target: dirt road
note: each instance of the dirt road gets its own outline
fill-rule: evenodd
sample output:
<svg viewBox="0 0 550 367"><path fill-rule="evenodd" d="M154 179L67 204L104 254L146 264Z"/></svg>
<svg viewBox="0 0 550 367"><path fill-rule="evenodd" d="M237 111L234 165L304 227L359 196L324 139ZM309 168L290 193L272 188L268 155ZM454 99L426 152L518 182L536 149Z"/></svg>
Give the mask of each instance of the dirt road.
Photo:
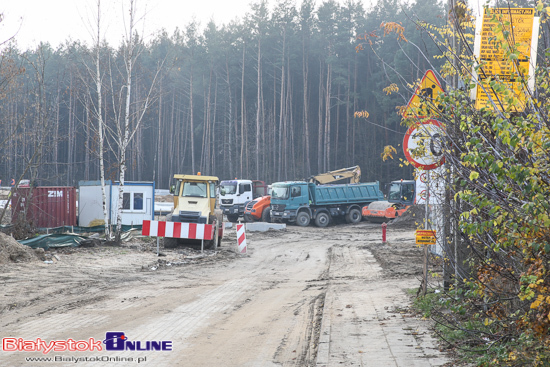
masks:
<svg viewBox="0 0 550 367"><path fill-rule="evenodd" d="M10 337L0 353L0 366L102 366L115 365L182 366L330 366L355 365L378 366L437 366L446 361L438 352L424 322L411 317L403 310L408 301L405 289L417 287L421 268L421 249L415 248L413 230L394 229L389 231L389 245L381 246L380 226L363 222L356 226L340 225L324 229L289 226L285 232L247 233L248 255L234 253L236 241L234 229L227 230L228 234L219 252L206 251L204 255L188 249L162 250L166 256L156 257L155 243L145 243L135 240L120 247L99 247L58 250L50 265L41 261L0 265L0 334L4 341ZM60 348L86 348L86 343L68 345L67 340L95 342L105 340L107 332L120 332L138 350L106 351L107 344L84 351L53 350L47 354L29 351L38 340L66 342ZM53 362L25 360L30 357L51 358ZM6 345L12 349L24 349L28 351L6 351ZM111 348L123 345L119 340Z"/></svg>

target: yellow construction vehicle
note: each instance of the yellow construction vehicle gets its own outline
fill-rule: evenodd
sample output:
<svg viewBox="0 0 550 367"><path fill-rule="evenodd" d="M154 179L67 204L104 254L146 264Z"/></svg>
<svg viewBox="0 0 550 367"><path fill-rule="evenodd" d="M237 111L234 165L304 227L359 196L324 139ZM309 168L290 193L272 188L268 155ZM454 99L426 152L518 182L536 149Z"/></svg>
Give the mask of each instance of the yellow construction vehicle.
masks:
<svg viewBox="0 0 550 367"><path fill-rule="evenodd" d="M307 180L308 182L318 184L324 184L333 183L345 179L350 179L349 183L359 183L361 176L361 171L359 166L354 166L352 167L335 170L309 177Z"/></svg>
<svg viewBox="0 0 550 367"><path fill-rule="evenodd" d="M204 232L211 232L208 237L213 237L206 244L207 248L215 248L220 245L223 235L223 216L221 211L217 206L217 191L219 183L218 177L212 176L203 176L199 174L197 175L174 174L176 185L172 186L170 191L173 195L174 205L174 209L172 213L166 216L166 222L173 222L180 223L175 227L183 228L175 238L167 235L164 239L164 248L174 248L180 243L189 242L185 240L195 240L202 237L197 236L199 229Z"/></svg>

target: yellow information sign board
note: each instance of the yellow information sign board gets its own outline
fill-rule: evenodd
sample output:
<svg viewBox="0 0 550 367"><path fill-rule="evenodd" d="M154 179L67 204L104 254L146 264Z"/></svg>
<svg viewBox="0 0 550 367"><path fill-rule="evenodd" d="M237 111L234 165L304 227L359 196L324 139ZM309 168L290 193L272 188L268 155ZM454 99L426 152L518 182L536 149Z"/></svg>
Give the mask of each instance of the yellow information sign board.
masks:
<svg viewBox="0 0 550 367"><path fill-rule="evenodd" d="M436 231L434 230L416 230L416 244L419 245L435 245L436 243Z"/></svg>
<svg viewBox="0 0 550 367"><path fill-rule="evenodd" d="M476 55L481 65L477 73L478 79L481 85L478 85L475 94L476 103L475 108L480 109L486 107L493 108L492 99L499 109L505 109L509 107L514 111L519 112L524 110L526 98L522 77L528 80L530 68L534 71L534 65L530 65L532 50L533 29L535 9L531 8L485 8L482 20L481 33L476 41L480 43L480 47L476 49ZM510 91L517 100L514 105L508 106L503 94L496 94L490 84L494 80L504 85L506 90ZM516 62L509 62L505 54L505 50L509 49L509 45L517 45L518 57ZM508 32L508 38L503 36Z"/></svg>
<svg viewBox="0 0 550 367"><path fill-rule="evenodd" d="M408 103L403 113L403 117L435 117L438 113L439 109L436 105L435 101L440 94L444 95L444 92L439 81L432 70L427 70L415 92Z"/></svg>

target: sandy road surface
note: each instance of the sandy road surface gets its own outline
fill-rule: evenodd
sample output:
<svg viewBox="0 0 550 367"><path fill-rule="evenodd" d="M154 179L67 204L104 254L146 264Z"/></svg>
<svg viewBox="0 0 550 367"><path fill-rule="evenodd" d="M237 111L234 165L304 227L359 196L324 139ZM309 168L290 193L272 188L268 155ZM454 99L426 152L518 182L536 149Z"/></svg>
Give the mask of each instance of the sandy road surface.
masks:
<svg viewBox="0 0 550 367"><path fill-rule="evenodd" d="M324 229L289 226L285 232L248 233L249 253L243 256L233 252L235 236L231 229L220 251L208 251L202 257L188 250L162 250L167 256L159 258L151 250L154 244L144 244L137 241L118 247L104 247L59 251L53 264L38 262L0 265L0 336L36 340L103 340L107 331L123 332L129 341L171 341L172 351L52 351L46 355L58 362L29 362L25 357L44 357L40 352L0 351L0 366L107 366L130 365L171 366L334 366L338 365L429 366L443 364L423 323L408 321L397 311L408 302L404 289L418 286L416 278L420 272L420 250L413 245L413 231L395 229L389 232L390 246L381 247L379 226L363 222L356 226L340 225ZM380 340L382 335L387 342L377 348L373 340ZM389 266L384 271L379 262ZM403 365L402 358L411 363Z"/></svg>

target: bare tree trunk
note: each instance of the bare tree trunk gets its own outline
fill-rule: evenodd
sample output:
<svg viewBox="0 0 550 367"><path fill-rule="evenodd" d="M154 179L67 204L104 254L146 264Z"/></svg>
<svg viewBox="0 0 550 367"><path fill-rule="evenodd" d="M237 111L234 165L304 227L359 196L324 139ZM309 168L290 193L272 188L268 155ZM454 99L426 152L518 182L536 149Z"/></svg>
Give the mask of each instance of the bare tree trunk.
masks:
<svg viewBox="0 0 550 367"><path fill-rule="evenodd" d="M73 79L72 72L70 76L69 97L69 111L68 141L67 139L68 145L67 150L68 154L67 158L66 185L69 186L71 185L73 173L73 160L74 140L75 136L74 131L74 108L73 85Z"/></svg>
<svg viewBox="0 0 550 367"><path fill-rule="evenodd" d="M206 162L208 162L207 152L208 148L208 123L210 100L209 102L210 95L210 91L211 77L212 71L210 71L210 80L207 92L203 87L203 131L202 138L201 157L199 167L200 171L204 172L206 168ZM203 85L207 84L204 79L204 74L203 76Z"/></svg>
<svg viewBox="0 0 550 367"><path fill-rule="evenodd" d="M211 128L212 124L212 115L211 111L212 107L211 103L212 85L213 73L213 69L211 69L209 79L208 89L206 101L206 108L205 129L206 133L205 140L205 148L204 146L205 154L205 164L204 171L212 173L212 167L208 167L211 157L211 152L212 130Z"/></svg>
<svg viewBox="0 0 550 367"><path fill-rule="evenodd" d="M161 163L162 159L161 158L162 154L161 149L161 133L162 129L161 128L162 124L163 96L162 85L163 87L163 81L162 76L159 81L159 91L158 114L158 120L157 139L154 162L153 167L153 181L156 182L159 187L162 187L161 172Z"/></svg>
<svg viewBox="0 0 550 367"><path fill-rule="evenodd" d="M285 179L289 179L289 169L291 168L293 173L292 177L295 177L296 164L290 164L289 162L295 161L296 153L295 155L294 134L293 118L292 109L292 84L290 74L290 62L287 55L287 62L289 66L287 69L287 77L286 108L285 129L287 138L285 144L285 152L289 152L289 154L285 154L284 159L285 175Z"/></svg>
<svg viewBox="0 0 550 367"><path fill-rule="evenodd" d="M318 94L319 98L318 109L318 142L317 149L318 153L317 155L318 165L317 169L319 173L324 171L323 160L324 154L323 150L324 146L323 142L324 136L323 113L322 114L323 108L323 97L324 93L323 88L323 64L321 60L320 60L319 90Z"/></svg>
<svg viewBox="0 0 550 367"><path fill-rule="evenodd" d="M244 169L245 167L245 172L243 177L249 177L250 172L249 169L249 159L248 138L248 129L247 131L248 122L247 118L249 117L245 113L243 121L244 123L243 129L244 133L244 144L245 148L244 153L245 164ZM247 111L246 100L244 102L244 110Z"/></svg>
<svg viewBox="0 0 550 367"><path fill-rule="evenodd" d="M262 81L261 56L261 34L259 34L258 37L257 65L257 100L256 123L256 178L259 177L260 165L260 156L261 152L260 147L260 127L261 105L261 85Z"/></svg>
<svg viewBox="0 0 550 367"><path fill-rule="evenodd" d="M193 99L193 67L191 63L190 70L190 98L189 96L190 102L190 132L191 154L191 170L194 175L196 173L195 168L195 160L194 137L194 119L193 114L194 116Z"/></svg>
<svg viewBox="0 0 550 367"><path fill-rule="evenodd" d="M55 164L54 163L55 171L55 176L56 180L59 180L59 161L58 157L59 143L59 137L60 111L60 89L58 85L57 95L56 114L56 123L54 129L54 148L53 157Z"/></svg>
<svg viewBox="0 0 550 367"><path fill-rule="evenodd" d="M242 68L241 83L241 140L240 144L241 148L240 155L240 177L243 178L244 169L243 165L244 161L245 136L245 111L244 88L245 62L245 58L246 42L243 46Z"/></svg>
<svg viewBox="0 0 550 367"><path fill-rule="evenodd" d="M233 157L232 153L233 139L232 140L233 134L233 128L232 130L233 122L233 116L232 107L233 105L231 87L229 70L228 61L226 57L226 77L228 92L229 103L228 110L229 108L228 115L228 138L227 151L229 175L233 174Z"/></svg>
<svg viewBox="0 0 550 367"><path fill-rule="evenodd" d="M351 131L350 110L351 78L351 64L352 63L348 62L348 83L346 93L346 127L345 150L345 164L347 168L353 164L350 158L350 133Z"/></svg>
<svg viewBox="0 0 550 367"><path fill-rule="evenodd" d="M309 112L308 79L309 70L308 63L308 54L306 51L306 39L307 38L303 37L302 42L302 60L303 64L302 68L303 84L303 117L304 139L305 171L306 177L311 176L311 172L309 132Z"/></svg>
<svg viewBox="0 0 550 367"><path fill-rule="evenodd" d="M355 55L354 77L353 106L353 111L357 111L358 109L357 87L358 71L357 55ZM351 164L355 164L355 150L356 152L355 146L357 130L356 129L356 122L354 117L351 117L352 125L351 151L349 155L351 158Z"/></svg>
<svg viewBox="0 0 550 367"><path fill-rule="evenodd" d="M85 157L84 180L90 180L90 148L91 150L90 144L91 126L90 126L92 122L90 114L90 99L88 94L86 97L86 105L85 109L86 119L85 117L86 123L86 129L85 152Z"/></svg>
<svg viewBox="0 0 550 367"><path fill-rule="evenodd" d="M216 146L216 135L217 131L216 126L217 105L218 89L218 77L216 72L215 77L214 103L212 112L211 133L211 145L210 154L211 156L210 173L213 174L216 172L216 155L217 151Z"/></svg>
<svg viewBox="0 0 550 367"><path fill-rule="evenodd" d="M102 201L103 215L105 228L104 231L106 239L111 240L111 234L109 216L110 203L107 202L107 198L105 176L104 138L105 128L103 104L103 97L101 65L101 1L97 0L97 22L96 29L97 33L94 40L95 54L95 71L89 70L95 83L95 87L97 96L97 105L95 111L97 122L98 145L99 165L99 172L101 185Z"/></svg>
<svg viewBox="0 0 550 367"><path fill-rule="evenodd" d="M268 163L267 159L268 151L267 147L265 134L267 129L267 123L265 113L265 106L263 92L263 87L261 90L261 118L263 122L262 135L262 163L261 167L262 171L257 179L261 179L266 180L266 174L268 167L267 168Z"/></svg>
<svg viewBox="0 0 550 367"><path fill-rule="evenodd" d="M168 149L167 164L169 169L168 176L168 188L170 185L170 181L173 175L174 165L174 157L179 157L181 152L180 153L181 143L182 139L180 138L179 129L174 127L179 125L182 130L181 124L178 124L180 116L179 112L176 115L176 93L175 89L172 93L172 104L171 108L170 129L170 134L168 137ZM174 146L174 141L176 138L178 142L177 149ZM161 156L163 161L163 156Z"/></svg>
<svg viewBox="0 0 550 367"><path fill-rule="evenodd" d="M283 158L285 155L283 139L287 140L286 139L283 134L284 133L285 115L285 65L286 33L286 29L284 29L283 32L282 56L281 75L280 105L279 122L279 156L280 158L278 168L278 177L283 177L283 168L284 160Z"/></svg>
<svg viewBox="0 0 550 367"><path fill-rule="evenodd" d="M332 165L329 164L329 166L334 167L339 167L339 162L337 161L338 157L339 149L339 141L340 135L339 137L340 113L340 103L337 103L336 113L335 140L333 155ZM340 101L341 97L341 84L338 84L336 101Z"/></svg>
<svg viewBox="0 0 550 367"><path fill-rule="evenodd" d="M281 177L276 174L275 173L277 169L279 162L281 158L279 154L278 138L277 133L277 119L276 115L277 97L277 70L276 65L273 65L273 94L272 121L272 144L270 144L272 152L271 156L273 157L272 171L277 180L281 180Z"/></svg>
<svg viewBox="0 0 550 367"><path fill-rule="evenodd" d="M331 93L332 71L332 66L329 62L327 66L326 95L325 100L325 139L324 169L325 172L330 170L330 140L331 136L330 125Z"/></svg>

